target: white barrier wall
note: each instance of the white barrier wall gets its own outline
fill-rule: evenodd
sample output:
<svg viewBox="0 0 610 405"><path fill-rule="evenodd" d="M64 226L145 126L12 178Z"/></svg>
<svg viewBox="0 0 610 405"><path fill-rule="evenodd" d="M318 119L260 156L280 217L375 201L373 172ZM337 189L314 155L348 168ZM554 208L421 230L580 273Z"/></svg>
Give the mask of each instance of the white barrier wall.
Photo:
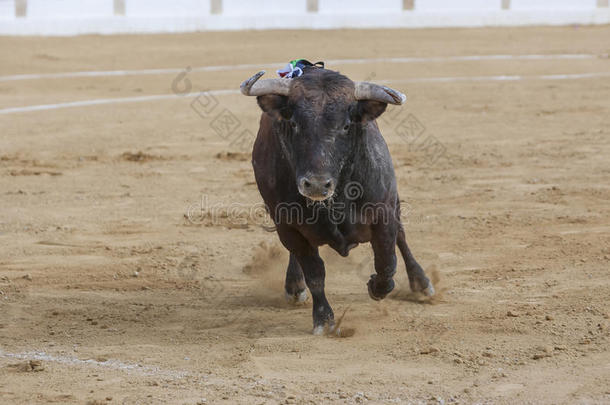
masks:
<svg viewBox="0 0 610 405"><path fill-rule="evenodd" d="M28 0L24 2L26 9L26 18L75 18L110 17L114 15L113 8L113 2L108 0L87 0L79 3L71 0ZM13 16L15 13L15 9L13 6Z"/></svg>
<svg viewBox="0 0 610 405"><path fill-rule="evenodd" d="M500 10L502 4L501 0L472 0L466 1L444 0L428 0L417 2L417 9L421 11L454 11L458 12L471 11L487 12Z"/></svg>
<svg viewBox="0 0 610 405"><path fill-rule="evenodd" d="M66 35L91 34L181 32L215 30L270 29L390 28L455 27L540 25L592 24L610 24L609 0L0 0L0 35Z"/></svg>
<svg viewBox="0 0 610 405"><path fill-rule="evenodd" d="M401 0L334 0L332 1L326 0L317 1L318 5L318 13L341 15L345 14L360 13L370 14L397 13L402 11L403 4Z"/></svg>
<svg viewBox="0 0 610 405"><path fill-rule="evenodd" d="M123 2L125 6L125 16L132 17L158 17L156 18L171 17L206 16L210 14L210 0L127 0Z"/></svg>
<svg viewBox="0 0 610 405"><path fill-rule="evenodd" d="M564 10L579 9L594 8L598 6L598 0L552 0L553 6L551 10ZM516 10L540 10L549 9L549 0L511 0L511 7ZM599 2L601 4L606 2Z"/></svg>

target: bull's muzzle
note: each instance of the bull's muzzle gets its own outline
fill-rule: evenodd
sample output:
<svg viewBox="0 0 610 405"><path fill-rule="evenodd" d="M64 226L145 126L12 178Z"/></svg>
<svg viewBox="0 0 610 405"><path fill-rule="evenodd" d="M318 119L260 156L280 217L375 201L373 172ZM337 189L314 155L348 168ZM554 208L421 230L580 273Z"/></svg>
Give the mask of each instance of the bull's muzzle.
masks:
<svg viewBox="0 0 610 405"><path fill-rule="evenodd" d="M321 176L309 175L299 177L297 181L300 194L314 201L323 201L331 197L334 193L336 184L334 179L329 176Z"/></svg>

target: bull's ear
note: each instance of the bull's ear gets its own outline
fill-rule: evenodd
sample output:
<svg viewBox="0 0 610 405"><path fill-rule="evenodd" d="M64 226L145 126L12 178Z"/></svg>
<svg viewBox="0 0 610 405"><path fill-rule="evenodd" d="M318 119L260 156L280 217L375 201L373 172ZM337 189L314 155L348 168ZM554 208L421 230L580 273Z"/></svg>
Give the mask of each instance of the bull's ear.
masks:
<svg viewBox="0 0 610 405"><path fill-rule="evenodd" d="M279 118L290 119L292 115L292 110L289 105L287 96L278 95L274 94L269 94L257 97L257 102L260 108L265 112L271 115L275 118Z"/></svg>
<svg viewBox="0 0 610 405"><path fill-rule="evenodd" d="M367 121L374 120L380 116L386 109L387 105L386 103L374 100L361 100L357 102L357 106L355 110L356 116L356 120L363 122Z"/></svg>

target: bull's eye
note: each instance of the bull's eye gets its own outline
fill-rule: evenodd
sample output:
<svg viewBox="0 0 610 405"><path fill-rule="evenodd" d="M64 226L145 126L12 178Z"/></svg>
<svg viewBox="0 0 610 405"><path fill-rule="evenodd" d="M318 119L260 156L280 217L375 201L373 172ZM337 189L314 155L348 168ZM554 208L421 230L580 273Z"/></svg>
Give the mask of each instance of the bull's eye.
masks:
<svg viewBox="0 0 610 405"><path fill-rule="evenodd" d="M344 131L348 131L350 127L350 126L349 122L348 124L346 124L343 128Z"/></svg>

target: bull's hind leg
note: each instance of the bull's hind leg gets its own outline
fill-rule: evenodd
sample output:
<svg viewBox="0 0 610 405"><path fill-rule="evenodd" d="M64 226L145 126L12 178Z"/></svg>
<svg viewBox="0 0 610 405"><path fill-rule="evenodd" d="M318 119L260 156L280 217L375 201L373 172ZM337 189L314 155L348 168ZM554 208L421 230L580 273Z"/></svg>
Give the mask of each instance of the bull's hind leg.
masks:
<svg viewBox="0 0 610 405"><path fill-rule="evenodd" d="M404 230L400 225L397 237L397 244L405 262L407 272L411 290L415 292L421 292L428 296L433 296L435 293L434 287L422 268L415 259L407 245Z"/></svg>
<svg viewBox="0 0 610 405"><path fill-rule="evenodd" d="M286 299L289 303L296 304L304 302L307 298L306 285L302 269L295 256L291 253L286 274L285 287L285 295Z"/></svg>

